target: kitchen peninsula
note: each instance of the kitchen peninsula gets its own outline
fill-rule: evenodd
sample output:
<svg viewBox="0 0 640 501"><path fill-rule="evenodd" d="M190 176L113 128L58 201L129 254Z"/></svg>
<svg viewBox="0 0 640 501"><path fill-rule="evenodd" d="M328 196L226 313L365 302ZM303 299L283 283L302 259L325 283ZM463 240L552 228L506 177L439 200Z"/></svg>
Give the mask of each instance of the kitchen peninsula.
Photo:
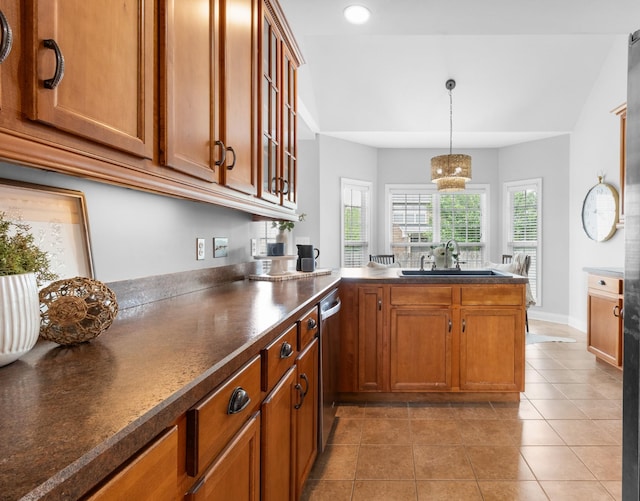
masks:
<svg viewBox="0 0 640 501"><path fill-rule="evenodd" d="M464 271L440 276L403 276L398 268L379 269L364 268L343 270L340 290L343 306L340 352L340 383L338 388L342 401L411 400L466 401L489 400L518 400L524 388L525 296L527 278L507 273L487 276L465 275Z"/></svg>

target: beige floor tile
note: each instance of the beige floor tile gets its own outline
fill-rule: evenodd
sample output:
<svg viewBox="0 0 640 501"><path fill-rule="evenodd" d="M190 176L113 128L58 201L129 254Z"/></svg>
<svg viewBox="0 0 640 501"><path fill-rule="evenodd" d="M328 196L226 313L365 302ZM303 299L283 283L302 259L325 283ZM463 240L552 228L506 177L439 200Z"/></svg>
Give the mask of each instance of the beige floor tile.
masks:
<svg viewBox="0 0 640 501"><path fill-rule="evenodd" d="M586 415L591 419L622 419L622 402L617 400L572 400L573 403Z"/></svg>
<svg viewBox="0 0 640 501"><path fill-rule="evenodd" d="M529 466L538 480L595 480L594 476L575 454L574 452L567 447L559 446L525 446L520 448L521 453Z"/></svg>
<svg viewBox="0 0 640 501"><path fill-rule="evenodd" d="M336 413L336 417L343 418L363 418L365 411L365 404L340 404L337 409Z"/></svg>
<svg viewBox="0 0 640 501"><path fill-rule="evenodd" d="M579 360L566 360L562 361L561 365L568 369L577 369L582 370L593 369L597 369L597 365L594 359L590 360L581 359Z"/></svg>
<svg viewBox="0 0 640 501"><path fill-rule="evenodd" d="M414 481L362 481L358 480L354 484L353 501L411 501L417 499L416 490L416 486Z"/></svg>
<svg viewBox="0 0 640 501"><path fill-rule="evenodd" d="M476 481L417 481L416 484L418 497L418 501L432 501L436 500L457 501L482 501L482 497Z"/></svg>
<svg viewBox="0 0 640 501"><path fill-rule="evenodd" d="M539 359L533 358L535 359L526 359L526 363L533 369L562 369L566 368L560 363L550 358L537 358Z"/></svg>
<svg viewBox="0 0 640 501"><path fill-rule="evenodd" d="M310 473L309 478L313 479L328 480L353 480L355 475L359 446L355 445L328 445L324 452L319 455Z"/></svg>
<svg viewBox="0 0 640 501"><path fill-rule="evenodd" d="M535 477L521 455L518 447L510 446L465 446L465 450L470 461L475 474L478 480L535 480Z"/></svg>
<svg viewBox="0 0 640 501"><path fill-rule="evenodd" d="M598 383L594 384L594 388L607 399L618 400L622 400L622 386L620 382L615 382L610 382Z"/></svg>
<svg viewBox="0 0 640 501"><path fill-rule="evenodd" d="M414 479L414 464L413 453L411 445L366 445L362 444L358 456L356 474L356 479L361 480L405 480Z"/></svg>
<svg viewBox="0 0 640 501"><path fill-rule="evenodd" d="M578 372L587 372L585 371L576 371L568 369L539 369L538 371L540 375L542 375L547 382L552 383L579 383L584 381L584 375Z"/></svg>
<svg viewBox="0 0 640 501"><path fill-rule="evenodd" d="M477 403L452 403L451 408L456 419L470 420L479 419L483 420L492 419L497 419L496 413L490 402L479 402Z"/></svg>
<svg viewBox="0 0 640 501"><path fill-rule="evenodd" d="M412 443L430 445L457 445L462 443L458 422L450 420L417 419L410 421L411 435L411 439Z"/></svg>
<svg viewBox="0 0 640 501"><path fill-rule="evenodd" d="M536 408L545 419L589 419L571 400L535 400L535 399L531 401L532 405Z"/></svg>
<svg viewBox="0 0 640 501"><path fill-rule="evenodd" d="M622 501L622 481L601 481L601 483L606 490L616 501Z"/></svg>
<svg viewBox="0 0 640 501"><path fill-rule="evenodd" d="M371 419L365 418L362 425L361 444L411 444L411 438L410 423L408 419Z"/></svg>
<svg viewBox="0 0 640 501"><path fill-rule="evenodd" d="M531 419L536 420L542 419L542 416L532 404L529 400L524 399L519 402L491 402L498 419L505 419L509 420L514 419L527 420Z"/></svg>
<svg viewBox="0 0 640 501"><path fill-rule="evenodd" d="M534 383L526 382L524 394L528 400L548 399L561 400L567 398L553 383Z"/></svg>
<svg viewBox="0 0 640 501"><path fill-rule="evenodd" d="M622 448L619 446L577 446L571 448L584 464L585 464L598 480L613 481L620 481L622 478Z"/></svg>
<svg viewBox="0 0 640 501"><path fill-rule="evenodd" d="M416 480L449 480L458 479L473 480L475 477L468 458L462 446L435 446L414 444L413 447Z"/></svg>
<svg viewBox="0 0 640 501"><path fill-rule="evenodd" d="M513 429L505 425L505 421L496 419L490 420L481 420L462 420L458 422L462 443L466 445L513 445Z"/></svg>
<svg viewBox="0 0 640 501"><path fill-rule="evenodd" d="M340 444L344 445L351 444L359 444L361 440L362 430L364 419L337 418L334 424L332 432L328 439L328 444Z"/></svg>
<svg viewBox="0 0 640 501"><path fill-rule="evenodd" d="M310 479L306 483L301 497L301 501L351 501L353 489L353 481L319 480Z"/></svg>
<svg viewBox="0 0 640 501"><path fill-rule="evenodd" d="M575 500L586 501L608 501L614 499L608 492L603 485L596 481L542 481L540 483L550 501L571 501Z"/></svg>
<svg viewBox="0 0 640 501"><path fill-rule="evenodd" d="M454 419L454 412L449 403L409 403L408 407L409 417L411 419L434 419L438 420L445 419Z"/></svg>
<svg viewBox="0 0 640 501"><path fill-rule="evenodd" d="M606 431L609 435L615 439L617 445L621 445L623 436L622 431L622 419L618 419L614 420L598 420L594 422L602 429Z"/></svg>
<svg viewBox="0 0 640 501"><path fill-rule="evenodd" d="M538 482L534 481L479 481L480 490L485 501L539 501L547 499L544 492Z"/></svg>
<svg viewBox="0 0 640 501"><path fill-rule="evenodd" d="M548 382L546 378L537 370L532 368L529 368L525 370L525 383L542 382Z"/></svg>
<svg viewBox="0 0 640 501"><path fill-rule="evenodd" d="M404 419L408 419L408 407L406 403L401 404L368 404L365 409L365 418L383 418Z"/></svg>
<svg viewBox="0 0 640 501"><path fill-rule="evenodd" d="M548 422L552 427L564 441L568 445L615 445L617 440L613 437L595 422L591 420L552 420Z"/></svg>
<svg viewBox="0 0 640 501"><path fill-rule="evenodd" d="M605 398L604 395L599 392L590 385L583 383L557 383L553 385L564 394L569 400L584 400L591 399L596 400Z"/></svg>
<svg viewBox="0 0 640 501"><path fill-rule="evenodd" d="M563 440L549 424L546 420L524 420L506 423L512 434L513 441L515 445L565 445Z"/></svg>

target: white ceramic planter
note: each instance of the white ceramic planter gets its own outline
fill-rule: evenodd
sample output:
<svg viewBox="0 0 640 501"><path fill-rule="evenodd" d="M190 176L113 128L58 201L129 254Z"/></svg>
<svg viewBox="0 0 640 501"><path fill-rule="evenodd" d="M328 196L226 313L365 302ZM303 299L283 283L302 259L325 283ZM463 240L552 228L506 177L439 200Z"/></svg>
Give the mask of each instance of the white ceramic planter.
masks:
<svg viewBox="0 0 640 501"><path fill-rule="evenodd" d="M17 275L0 276L0 367L8 364L16 360L33 348L38 339L40 324L39 297L35 274L30 273Z"/></svg>

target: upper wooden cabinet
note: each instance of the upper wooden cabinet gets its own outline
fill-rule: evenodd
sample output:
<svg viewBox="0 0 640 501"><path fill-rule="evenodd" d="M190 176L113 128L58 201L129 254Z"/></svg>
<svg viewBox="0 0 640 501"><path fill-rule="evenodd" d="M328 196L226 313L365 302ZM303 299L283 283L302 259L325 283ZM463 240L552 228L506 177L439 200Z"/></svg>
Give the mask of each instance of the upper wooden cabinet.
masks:
<svg viewBox="0 0 640 501"><path fill-rule="evenodd" d="M49 124L64 131L143 157L151 158L153 153L154 21L153 3L137 0L122 0L115 3L109 0L31 0L26 3L25 25L31 38L30 49L25 55L29 59L27 81L30 86L25 110L30 119Z"/></svg>
<svg viewBox="0 0 640 501"><path fill-rule="evenodd" d="M257 32L258 0L230 0L188 1L164 0L161 4L162 27L160 41L161 69L160 159L164 165L206 181L219 183L251 195L256 195L255 153L252 147L255 126L257 46L256 40Z"/></svg>
<svg viewBox="0 0 640 501"><path fill-rule="evenodd" d="M259 158L260 188L260 198L294 209L297 203L297 154L296 150L297 112L297 69L302 62L301 56L292 42L289 29L277 3L267 0L262 1L262 18L260 36L260 73L262 82L260 88L260 139L262 153Z"/></svg>
<svg viewBox="0 0 640 501"><path fill-rule="evenodd" d="M0 0L0 125L0 159L133 188L226 206L261 216L279 219L292 218L297 196L295 72L301 60L277 0L121 0L115 4L107 0ZM276 86L271 113L273 141L268 162L275 169L264 184L275 187L272 196L261 188L262 56L273 59L272 72ZM276 36L273 48L262 46L262 20L267 16Z"/></svg>

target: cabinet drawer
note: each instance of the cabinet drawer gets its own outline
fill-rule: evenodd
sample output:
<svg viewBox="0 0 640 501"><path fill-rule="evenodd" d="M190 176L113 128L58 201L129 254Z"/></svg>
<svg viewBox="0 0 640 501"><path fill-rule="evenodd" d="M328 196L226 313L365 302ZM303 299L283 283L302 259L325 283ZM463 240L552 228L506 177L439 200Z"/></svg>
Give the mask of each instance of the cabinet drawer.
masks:
<svg viewBox="0 0 640 501"><path fill-rule="evenodd" d="M397 286L391 287L391 304L396 305L427 305L448 306L452 304L452 287L448 286L436 286L422 285L420 286Z"/></svg>
<svg viewBox="0 0 640 501"><path fill-rule="evenodd" d="M296 323L263 350L262 351L262 391L270 391L283 375L294 363L298 353L297 347L298 327Z"/></svg>
<svg viewBox="0 0 640 501"><path fill-rule="evenodd" d="M318 307L316 306L306 313L300 320L298 335L298 351L301 351L318 335L319 323Z"/></svg>
<svg viewBox="0 0 640 501"><path fill-rule="evenodd" d="M525 284L517 285L509 285L496 284L492 285L466 285L461 288L461 304L467 306L504 305L518 306L524 304L525 296Z"/></svg>
<svg viewBox="0 0 640 501"><path fill-rule="evenodd" d="M256 357L229 379L218 389L187 411L187 445L186 468L188 475L194 476L217 456L231 438L241 427L253 412L259 408L261 398L260 385L261 366L260 357Z"/></svg>
<svg viewBox="0 0 640 501"><path fill-rule="evenodd" d="M595 289L604 292L608 292L614 294L623 294L623 279L604 276L598 275L589 274L588 279L588 287L591 289Z"/></svg>
<svg viewBox="0 0 640 501"><path fill-rule="evenodd" d="M157 500L174 500L177 492L178 433L177 426L173 426L162 434L140 452L127 464L101 487L86 499L92 501L104 501L116 499Z"/></svg>

